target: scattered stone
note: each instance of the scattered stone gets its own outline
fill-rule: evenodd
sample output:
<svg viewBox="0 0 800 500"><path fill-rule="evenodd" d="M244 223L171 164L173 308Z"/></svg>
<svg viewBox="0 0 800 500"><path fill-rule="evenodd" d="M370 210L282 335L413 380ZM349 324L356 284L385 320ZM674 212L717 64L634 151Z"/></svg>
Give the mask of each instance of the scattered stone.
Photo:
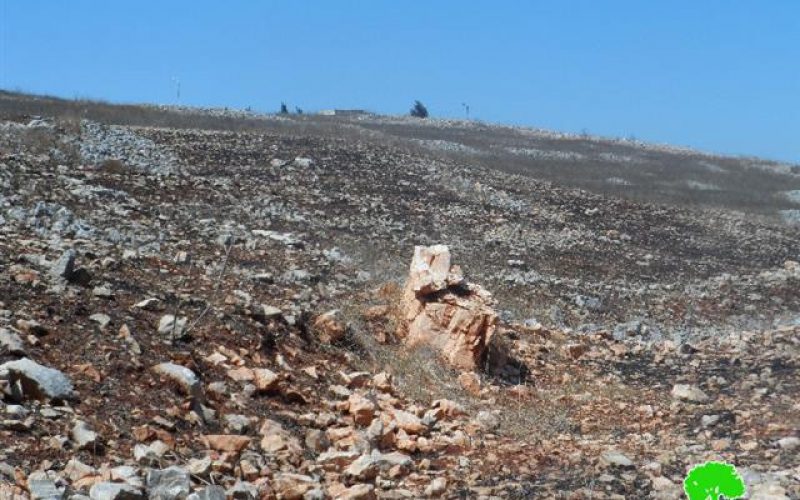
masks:
<svg viewBox="0 0 800 500"><path fill-rule="evenodd" d="M107 314L99 313L95 313L90 316L89 319L97 323L101 330L106 328L111 321L111 318Z"/></svg>
<svg viewBox="0 0 800 500"><path fill-rule="evenodd" d="M45 326L41 325L38 321L21 319L16 322L17 328L22 332L28 334L33 335L37 337L41 337L46 335L50 332Z"/></svg>
<svg viewBox="0 0 800 500"><path fill-rule="evenodd" d="M261 392L269 392L276 389L279 381L280 380L277 374L266 368L253 369L254 377L254 384L257 390Z"/></svg>
<svg viewBox="0 0 800 500"><path fill-rule="evenodd" d="M53 277L67 280L69 281L72 277L75 269L74 265L76 254L73 249L66 250L50 268L50 273Z"/></svg>
<svg viewBox="0 0 800 500"><path fill-rule="evenodd" d="M708 395L696 386L684 384L676 384L671 391L672 396L677 399L697 403L703 403L708 401L709 399Z"/></svg>
<svg viewBox="0 0 800 500"><path fill-rule="evenodd" d="M227 372L228 377L237 382L252 382L255 378L255 374L253 370L249 368L245 367L241 367L232 369Z"/></svg>
<svg viewBox="0 0 800 500"><path fill-rule="evenodd" d="M67 477L70 480L74 482L89 476L95 475L98 472L95 468L83 463L76 458L72 458L66 465L63 472Z"/></svg>
<svg viewBox="0 0 800 500"><path fill-rule="evenodd" d="M309 429L306 433L305 443L307 448L318 453L326 449L331 445L325 433L318 429ZM318 459L319 462L322 459Z"/></svg>
<svg viewBox="0 0 800 500"><path fill-rule="evenodd" d="M447 480L442 477L437 477L431 482L425 490L425 494L430 497L437 497L441 495L446 492L447 486Z"/></svg>
<svg viewBox="0 0 800 500"><path fill-rule="evenodd" d="M92 294L96 297L106 299L110 299L114 298L114 294L112 290L107 286L98 286L93 289Z"/></svg>
<svg viewBox="0 0 800 500"><path fill-rule="evenodd" d="M269 305L265 304L260 305L255 307L253 313L253 317L260 320L267 320L281 317L283 315L282 310L274 306Z"/></svg>
<svg viewBox="0 0 800 500"><path fill-rule="evenodd" d="M274 475L274 488L279 497L286 498L303 498L304 494L318 486L318 483L310 476L301 474L281 472Z"/></svg>
<svg viewBox="0 0 800 500"><path fill-rule="evenodd" d="M189 494L191 490L191 482L189 474L185 469L175 466L160 470L154 469L149 471L147 475L147 491L149 500L184 500Z"/></svg>
<svg viewBox="0 0 800 500"><path fill-rule="evenodd" d="M375 413L375 405L369 400L358 394L353 394L348 399L348 405L349 403L348 411L353 417L356 424L364 426L368 425L372 420Z"/></svg>
<svg viewBox="0 0 800 500"><path fill-rule="evenodd" d="M187 500L226 500L226 493L225 489L220 486L212 485L203 488L191 494L187 498Z"/></svg>
<svg viewBox="0 0 800 500"><path fill-rule="evenodd" d="M176 253L173 262L179 265L186 265L191 262L191 258L188 252L184 251L180 251Z"/></svg>
<svg viewBox="0 0 800 500"><path fill-rule="evenodd" d="M73 441L77 450L88 450L94 452L100 451L102 447L98 434L89 428L88 424L85 421L77 420L74 425L71 432L72 441Z"/></svg>
<svg viewBox="0 0 800 500"><path fill-rule="evenodd" d="M410 434L421 434L427 431L427 426L415 415L406 411L396 409L392 413L398 427Z"/></svg>
<svg viewBox="0 0 800 500"><path fill-rule="evenodd" d="M318 316L313 323L313 327L320 341L324 343L331 344L339 341L344 338L346 331L345 325L341 322L339 310L331 310Z"/></svg>
<svg viewBox="0 0 800 500"><path fill-rule="evenodd" d="M150 465L157 464L161 459L169 450L169 446L161 440L155 440L148 445L142 444L138 444L134 446L133 453L134 459L138 464Z"/></svg>
<svg viewBox="0 0 800 500"><path fill-rule="evenodd" d="M372 452L363 454L350 464L344 471L346 475L354 480L363 481L367 481L375 478L381 470L387 471L391 469L397 470L399 475L408 473L412 464L410 457L401 453L395 452L383 454L377 450L373 450Z"/></svg>
<svg viewBox="0 0 800 500"><path fill-rule="evenodd" d="M379 464L377 459L371 455L366 454L361 456L351 463L345 470L345 474L353 480L360 481L369 481L375 478L378 474L380 470Z"/></svg>
<svg viewBox="0 0 800 500"><path fill-rule="evenodd" d="M204 444L207 448L217 451L226 452L240 452L246 448L251 442L251 438L246 436L225 434L227 435L205 435L201 437Z"/></svg>
<svg viewBox="0 0 800 500"><path fill-rule="evenodd" d="M187 465L187 470L191 475L203 477L207 475L211 470L213 464L212 460L210 456L206 456L199 459L190 459Z"/></svg>
<svg viewBox="0 0 800 500"><path fill-rule="evenodd" d="M778 440L777 443L780 448L789 451L794 450L800 447L800 438L792 436L790 437L785 437Z"/></svg>
<svg viewBox="0 0 800 500"><path fill-rule="evenodd" d="M91 500L145 500L145 496L140 489L126 483L100 482L93 485L88 493Z"/></svg>
<svg viewBox="0 0 800 500"><path fill-rule="evenodd" d="M61 401L72 399L75 395L72 383L66 375L55 369L43 366L27 358L5 363L0 366L0 372L7 371L10 375L10 381L14 388L18 383L21 390L20 398Z"/></svg>
<svg viewBox="0 0 800 500"><path fill-rule="evenodd" d="M247 433L251 426L250 418L243 415L235 414L226 414L224 418L226 428L233 433L241 435Z"/></svg>
<svg viewBox="0 0 800 500"><path fill-rule="evenodd" d="M341 491L336 494L336 498L342 500L373 500L377 498L374 485L368 484L362 484L364 483L354 485Z"/></svg>
<svg viewBox="0 0 800 500"><path fill-rule="evenodd" d="M481 382L479 377L476 373L472 372L463 372L458 376L458 381L462 388L463 388L469 393L473 395L479 395L481 390Z"/></svg>
<svg viewBox="0 0 800 500"><path fill-rule="evenodd" d="M31 500L62 500L65 496L64 488L60 488L57 486L55 481L48 479L28 480L28 487L30 494Z"/></svg>
<svg viewBox="0 0 800 500"><path fill-rule="evenodd" d="M148 311L154 311L157 307L160 302L160 300L156 298L147 298L133 305L133 307L136 308Z"/></svg>
<svg viewBox="0 0 800 500"><path fill-rule="evenodd" d="M489 411L483 410L478 413L475 419L476 423L481 427L486 430L491 432L497 429L500 425L500 421L493 413Z"/></svg>
<svg viewBox="0 0 800 500"><path fill-rule="evenodd" d="M196 374L191 370L183 366L168 362L159 364L153 367L153 371L174 381L181 387L186 395L197 395L200 390L200 381Z"/></svg>
<svg viewBox="0 0 800 500"><path fill-rule="evenodd" d="M187 319L186 317L181 317L176 320L175 315L167 314L160 319L158 327L158 333L174 339L181 338L183 335L186 327Z"/></svg>
<svg viewBox="0 0 800 500"><path fill-rule="evenodd" d="M25 355L25 349L21 338L15 333L5 328L0 328L0 354L19 355Z"/></svg>
<svg viewBox="0 0 800 500"><path fill-rule="evenodd" d="M293 162L295 166L303 168L307 168L311 167L314 163L314 160L310 158L300 157L296 157Z"/></svg>
<svg viewBox="0 0 800 500"><path fill-rule="evenodd" d="M619 451L614 450L610 450L603 453L601 457L602 462L607 465L612 467L629 468L633 468L634 464L632 460Z"/></svg>

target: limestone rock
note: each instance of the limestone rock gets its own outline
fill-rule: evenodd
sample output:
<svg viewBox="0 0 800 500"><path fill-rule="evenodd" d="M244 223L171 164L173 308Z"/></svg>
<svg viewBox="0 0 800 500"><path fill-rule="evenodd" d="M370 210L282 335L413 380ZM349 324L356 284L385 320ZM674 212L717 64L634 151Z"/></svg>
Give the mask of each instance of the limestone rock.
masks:
<svg viewBox="0 0 800 500"><path fill-rule="evenodd" d="M447 480L443 477L438 477L433 480L428 486L425 491L425 494L429 497L437 497L441 495L446 492L447 486Z"/></svg>
<svg viewBox="0 0 800 500"><path fill-rule="evenodd" d="M0 354L24 355L25 351L21 338L15 333L5 328L0 328Z"/></svg>
<svg viewBox="0 0 800 500"><path fill-rule="evenodd" d="M36 480L30 480L28 484L31 500L60 500L66 497L63 488L58 488L55 481L48 479L38 479Z"/></svg>
<svg viewBox="0 0 800 500"><path fill-rule="evenodd" d="M307 168L313 165L314 164L314 160L310 158L302 157L296 157L293 162L295 166L303 168Z"/></svg>
<svg viewBox="0 0 800 500"><path fill-rule="evenodd" d="M274 390L277 386L280 379L278 375L269 369L263 368L253 369L254 377L254 384L259 392L268 392Z"/></svg>
<svg viewBox="0 0 800 500"><path fill-rule="evenodd" d="M435 245L430 247L417 246L410 266L408 279L403 293L402 306L406 342L408 346L428 345L436 348L449 363L458 369L473 370L481 366L488 345L496 329L497 315L492 307L493 301L490 294L478 285L465 283L458 266L451 266L449 248L443 245Z"/></svg>
<svg viewBox="0 0 800 500"><path fill-rule="evenodd" d="M204 488L193 493L187 497L187 500L225 500L226 496L224 488L219 486L213 485Z"/></svg>
<svg viewBox="0 0 800 500"><path fill-rule="evenodd" d="M697 386L684 384L676 384L671 391L672 396L677 399L698 403L703 403L708 401L709 399L708 395Z"/></svg>
<svg viewBox="0 0 800 500"><path fill-rule="evenodd" d="M611 467L630 468L634 467L633 461L625 455L618 451L614 450L610 450L603 453L601 457L602 462L606 465Z"/></svg>
<svg viewBox="0 0 800 500"><path fill-rule="evenodd" d="M156 298L147 298L133 305L133 307L144 310L151 311L155 310L160 302L160 300Z"/></svg>
<svg viewBox="0 0 800 500"><path fill-rule="evenodd" d="M189 474L185 469L175 466L160 470L154 469L149 472L147 476L147 482L148 498L152 500L184 500L190 493L191 483Z"/></svg>
<svg viewBox="0 0 800 500"><path fill-rule="evenodd" d="M348 410L357 424L364 426L368 425L372 421L375 411L375 405L368 399L358 394L352 394L348 400L349 406L349 410Z"/></svg>
<svg viewBox="0 0 800 500"><path fill-rule="evenodd" d="M257 500L260 496L257 488L252 484L242 481L237 481L232 487L227 490L226 496L232 500Z"/></svg>
<svg viewBox="0 0 800 500"><path fill-rule="evenodd" d="M312 477L305 475L293 473L277 473L274 478L274 487L280 498L302 498L305 493L319 485Z"/></svg>
<svg viewBox="0 0 800 500"><path fill-rule="evenodd" d="M374 485L369 484L365 484L356 484L336 494L336 498L342 500L373 500L377 498Z"/></svg>
<svg viewBox="0 0 800 500"><path fill-rule="evenodd" d="M153 367L153 371L178 383L179 385L187 395L195 395L200 389L200 382L196 374L190 369L174 363L168 362L166 363L161 363Z"/></svg>
<svg viewBox="0 0 800 500"><path fill-rule="evenodd" d="M43 366L27 358L18 360L9 362L0 365L0 372L8 371L12 385L18 382L22 388L22 397L42 400L49 399L59 401L74 398L74 392L72 384L69 378L61 372L55 369Z"/></svg>
<svg viewBox="0 0 800 500"><path fill-rule="evenodd" d="M50 268L50 273L53 277L67 279L65 280L70 280L75 270L74 263L76 255L73 249L66 250Z"/></svg>
<svg viewBox="0 0 800 500"><path fill-rule="evenodd" d="M111 318L107 314L101 313L95 313L88 318L98 324L101 330L105 329L111 321Z"/></svg>
<svg viewBox="0 0 800 500"><path fill-rule="evenodd" d="M409 412L402 410L394 410L392 414L399 428L405 431L409 434L422 434L427 430L427 426L415 415Z"/></svg>
<svg viewBox="0 0 800 500"><path fill-rule="evenodd" d="M71 432L71 436L76 448L80 450L87 450L91 451L98 450L102 447L98 434L90 428L86 422L78 420L73 427Z"/></svg>
<svg viewBox="0 0 800 500"><path fill-rule="evenodd" d="M176 338L182 337L186 327L187 319L186 317L177 318L173 315L167 314L160 319L158 327L158 333L164 335Z"/></svg>
<svg viewBox="0 0 800 500"><path fill-rule="evenodd" d="M331 310L318 316L313 323L313 327L321 342L330 344L338 341L345 337L346 328L342 321L338 310Z"/></svg>
<svg viewBox="0 0 800 500"><path fill-rule="evenodd" d="M126 483L99 482L93 485L89 492L89 497L93 500L144 500L145 496L139 489Z"/></svg>
<svg viewBox="0 0 800 500"><path fill-rule="evenodd" d="M362 455L348 466L345 470L345 475L353 479L361 481L367 481L376 477L381 470L397 469L399 471L406 472L411 468L412 462L408 455L397 452L383 454L377 450L373 450L371 453Z"/></svg>
<svg viewBox="0 0 800 500"><path fill-rule="evenodd" d="M791 437L787 437L779 439L777 443L779 447L785 450L792 450L797 449L800 445L800 438L792 436Z"/></svg>
<svg viewBox="0 0 800 500"><path fill-rule="evenodd" d="M108 286L96 286L92 291L93 296L100 298L106 299L110 299L114 298L114 293L112 289Z"/></svg>
<svg viewBox="0 0 800 500"><path fill-rule="evenodd" d="M216 451L229 452L239 452L245 449L249 444L252 439L246 436L226 434L221 434L219 435L206 435L202 436L202 440L208 448Z"/></svg>

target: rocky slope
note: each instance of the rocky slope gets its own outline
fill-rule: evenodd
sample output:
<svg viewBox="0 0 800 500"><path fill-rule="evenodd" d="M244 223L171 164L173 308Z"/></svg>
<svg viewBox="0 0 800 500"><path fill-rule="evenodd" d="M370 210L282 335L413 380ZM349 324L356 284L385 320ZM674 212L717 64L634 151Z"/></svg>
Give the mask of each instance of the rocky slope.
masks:
<svg viewBox="0 0 800 500"><path fill-rule="evenodd" d="M24 117L0 124L0 327L0 496L46 498L420 498L679 498L682 476L693 464L712 459L729 460L743 472L754 498L795 498L800 495L798 351L800 346L799 230L722 210L703 212L605 197L458 160L432 157L381 142L311 134L138 127ZM431 351L398 343L400 291L415 245L447 244L469 279L494 293L499 321L486 364L474 373L451 369Z"/></svg>

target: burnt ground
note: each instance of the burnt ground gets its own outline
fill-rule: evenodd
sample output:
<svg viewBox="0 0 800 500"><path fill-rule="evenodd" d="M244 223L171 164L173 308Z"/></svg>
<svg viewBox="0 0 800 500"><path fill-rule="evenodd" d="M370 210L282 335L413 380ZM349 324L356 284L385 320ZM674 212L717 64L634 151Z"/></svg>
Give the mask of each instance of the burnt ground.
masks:
<svg viewBox="0 0 800 500"><path fill-rule="evenodd" d="M78 397L65 405L14 399L7 384L2 405L0 477L26 491L32 479L48 473L70 492L87 492L92 483L111 478L113 466L133 465L143 479L148 467L185 466L209 456L215 465L194 475L193 488L213 480L230 488L237 479L259 486L263 495L290 497L284 483L307 481L281 474L299 473L325 495L338 496L339 486L369 485L377 495L537 498L679 497L682 477L692 464L716 458L737 464L754 490L781 489L788 499L798 496L798 461L790 439L798 435L798 325L798 228L721 206L683 206L610 196L457 156L434 154L387 139L312 128L258 129L257 124L224 130L186 127L92 126L62 117L33 124L23 112L0 130L0 326L23 340L25 356L69 375ZM366 320L362 314L369 305L392 304L391 283L402 283L414 245L447 243L466 275L492 292L503 320L502 347L528 374L496 367L482 374L480 393L468 393L438 360L390 343L395 319ZM380 400L381 413L397 407L421 416L439 399L454 400L466 413L428 425L425 437L394 435L381 451L399 450L411 456L411 469L360 479L324 463L306 438L313 429L327 433L332 448L364 450L357 426L342 404L349 396L335 386ZM188 367L200 378L206 411L151 367L165 361ZM349 327L347 337L331 346L320 341L311 324L317 314L336 307ZM230 372L238 367L267 368L279 375L280 383L267 393L255 393ZM302 444L271 451L258 444L263 418L278 422ZM209 434L242 434L254 440L242 454L210 452L200 437ZM91 280L69 283L52 276L53 263L70 248ZM99 434L105 449L76 449L70 430L79 418ZM392 396L378 390L379 382L355 383L348 374L360 370L393 375ZM189 332L181 338L157 330L166 313L188 318ZM135 446L163 442L170 449L154 460L136 458ZM675 384L694 385L706 394L700 402L672 396ZM253 422L247 429L232 428L225 415L241 415ZM73 459L91 468L84 477L64 470ZM262 303L281 309L279 317L259 316ZM428 489L435 478L445 478L447 487L440 493ZM613 450L631 460L630 464L603 457ZM0 363L22 356L0 350ZM159 299L146 309L134 306L147 298Z"/></svg>

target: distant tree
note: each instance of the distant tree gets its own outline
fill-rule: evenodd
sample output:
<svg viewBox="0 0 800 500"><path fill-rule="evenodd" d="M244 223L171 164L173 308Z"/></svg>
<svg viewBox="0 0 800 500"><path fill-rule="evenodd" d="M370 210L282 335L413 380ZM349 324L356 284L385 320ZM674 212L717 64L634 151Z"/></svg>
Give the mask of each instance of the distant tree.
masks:
<svg viewBox="0 0 800 500"><path fill-rule="evenodd" d="M411 116L419 118L426 118L430 115L427 109L419 100L416 100L413 107L411 108L410 113Z"/></svg>
<svg viewBox="0 0 800 500"><path fill-rule="evenodd" d="M297 107L295 108L296 114L303 114L303 110L301 108Z"/></svg>
<svg viewBox="0 0 800 500"><path fill-rule="evenodd" d="M282 102L281 105L280 110L280 114L288 114L289 112L286 103Z"/></svg>

